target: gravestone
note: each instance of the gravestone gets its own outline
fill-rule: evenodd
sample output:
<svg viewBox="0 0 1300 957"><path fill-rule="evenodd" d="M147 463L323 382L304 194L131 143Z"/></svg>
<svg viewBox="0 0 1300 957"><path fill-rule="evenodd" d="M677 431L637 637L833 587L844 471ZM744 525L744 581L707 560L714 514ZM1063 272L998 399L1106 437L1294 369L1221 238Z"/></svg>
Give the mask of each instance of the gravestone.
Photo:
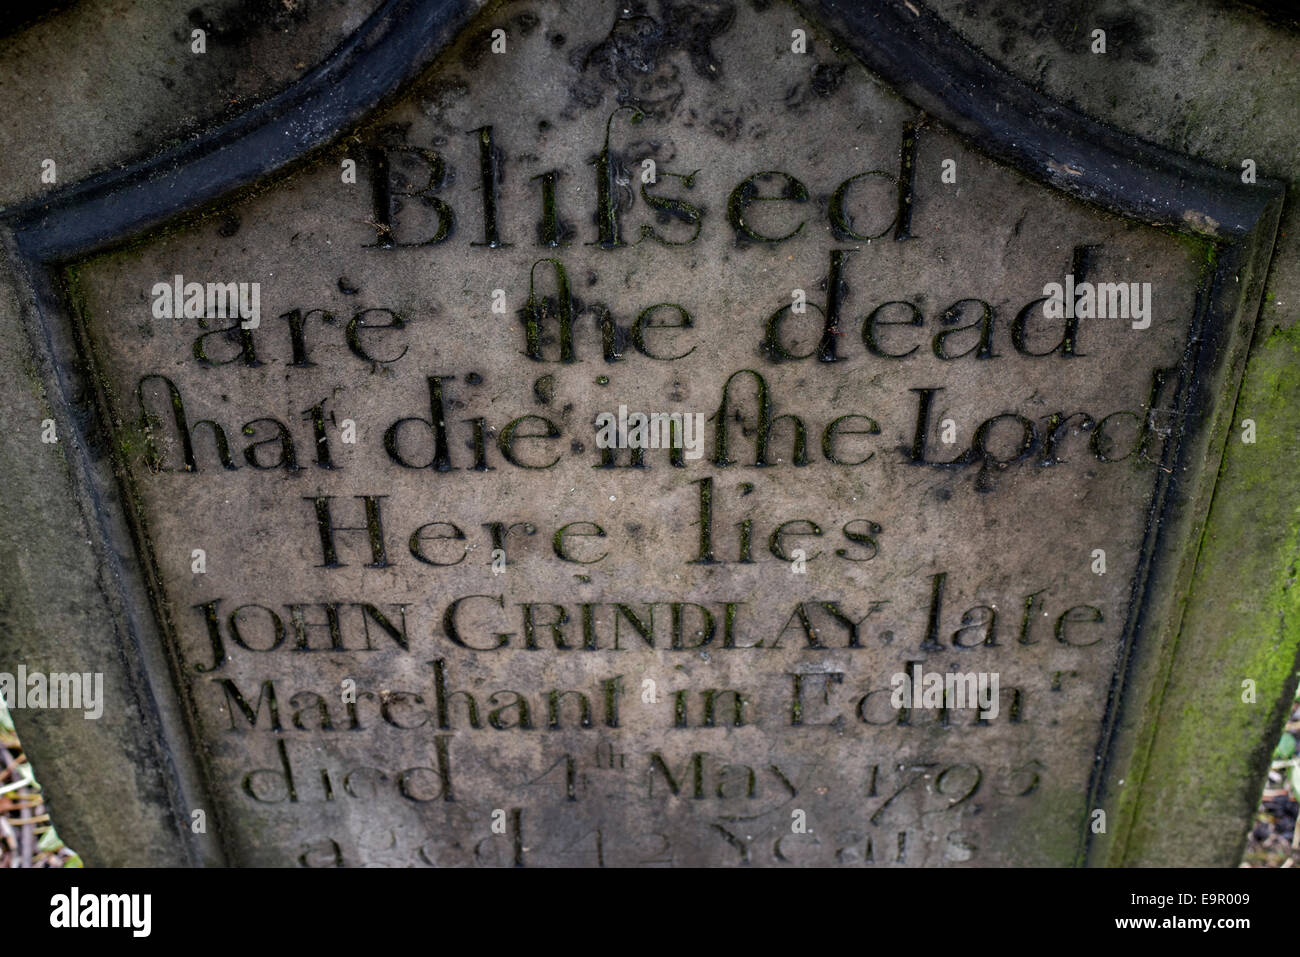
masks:
<svg viewBox="0 0 1300 957"><path fill-rule="evenodd" d="M10 212L16 255L30 267L31 309L53 387L71 397L61 433L95 514L129 687L140 702L160 782L145 803L177 829L179 862L285 866L1062 865L1121 861L1140 808L1160 689L1199 668L1175 652L1279 216L1280 190L1147 145L1048 100L992 65L918 3L849 11L834 3L607 4L567 0L470 8L435 2L390 4L284 94L149 161Z"/></svg>

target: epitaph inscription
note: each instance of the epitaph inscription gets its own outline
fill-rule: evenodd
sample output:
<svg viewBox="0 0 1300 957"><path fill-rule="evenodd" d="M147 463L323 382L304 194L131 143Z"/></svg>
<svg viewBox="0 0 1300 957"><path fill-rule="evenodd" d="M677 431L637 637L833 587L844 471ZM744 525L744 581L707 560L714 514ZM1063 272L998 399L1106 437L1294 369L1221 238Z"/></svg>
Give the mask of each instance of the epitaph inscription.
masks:
<svg viewBox="0 0 1300 957"><path fill-rule="evenodd" d="M489 10L409 97L312 166L213 217L79 267L74 275L87 351L106 397L120 469L216 805L208 809L236 863L272 865L924 865L1069 863L1092 817L1086 798L1165 446L1180 424L1166 409L1187 344L1203 258L1194 245L1083 206L988 161L877 82L783 4L652 5L629 15L599 3L572 2ZM970 675L967 701L931 696L927 676Z"/></svg>

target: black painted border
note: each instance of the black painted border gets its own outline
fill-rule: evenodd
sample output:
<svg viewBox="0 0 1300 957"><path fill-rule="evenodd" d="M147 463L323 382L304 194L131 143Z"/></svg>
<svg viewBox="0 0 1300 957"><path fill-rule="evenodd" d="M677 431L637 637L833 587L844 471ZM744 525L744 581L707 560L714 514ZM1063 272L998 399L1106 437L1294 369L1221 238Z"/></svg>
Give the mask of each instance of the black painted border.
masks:
<svg viewBox="0 0 1300 957"><path fill-rule="evenodd" d="M50 407L61 427L77 493L86 499L100 535L99 555L118 591L110 600L135 705L151 733L158 736L152 756L161 767L178 848L177 863L213 865L236 861L221 816L222 803L212 799L189 690L161 598L161 585L142 517L133 513L128 477L118 461L106 467L104 448L111 430L106 401L89 370L95 367L68 287L65 266L130 242L292 171L392 100L434 61L482 4L482 0L388 0L322 62L293 85L242 114L161 153L59 189L36 201L0 212L3 241L30 286L26 320L28 335L43 367ZM193 835L189 824L191 807L212 808L214 837ZM142 662L163 657L173 687L154 687ZM109 486L115 481L125 494L114 495Z"/></svg>
<svg viewBox="0 0 1300 957"><path fill-rule="evenodd" d="M1245 309L1253 326L1255 296L1240 293L1240 278L1256 286L1268 263L1284 191L1275 180L1244 186L1236 174L1140 141L1046 97L995 65L917 0L795 0L866 66L924 112L959 133L987 154L1039 182L1118 215L1210 240L1217 244L1214 269L1200 288L1172 411L1188 424L1166 448L1150 511L1130 609L1108 700L1086 807L1103 806L1141 636L1159 625L1150 621L1153 580L1174 576L1181 556L1165 552L1173 524L1168 521L1183 499L1182 476L1199 462L1196 451L1216 399L1235 399L1244 361L1227 362L1233 324ZM475 0L389 0L325 61L284 92L166 152L86 180L0 214L7 246L17 254L31 288L30 332L52 381L50 395L55 411L79 425L71 442L80 491L95 504L108 554L124 556L147 545L122 542L123 515L108 516L91 447L107 433L107 423L84 409L87 384L64 343L71 306L59 278L63 267L131 241L292 169L379 109L435 61L476 9ZM122 633L137 645L153 627L121 601ZM175 786L173 816L188 841L187 813ZM1088 863L1092 835L1082 826L1076 864ZM186 684L173 657L171 675L183 701ZM153 693L143 672L135 677L144 698ZM189 847L188 862L217 861ZM117 567L118 580L134 577L128 567ZM163 762L185 759L164 752Z"/></svg>
<svg viewBox="0 0 1300 957"><path fill-rule="evenodd" d="M1158 227L1211 240L1216 245L1212 267L1201 281L1169 415L1183 424L1176 441L1166 442L1147 519L1132 596L1106 704L1074 863L1095 863L1087 809L1111 807L1116 798L1119 739L1146 701L1130 701L1145 637L1180 624L1157 621L1153 581L1162 580L1167 588L1188 556L1176 550L1179 532L1195 531L1194 518L1184 514L1181 527L1171 520L1189 505L1208 512L1209 497L1183 488L1205 480L1199 469L1220 460L1222 441L1208 449L1190 439L1205 432L1217 400L1235 404L1245 357L1230 355L1235 323L1248 306L1247 329L1253 329L1257 306L1240 283L1258 288L1269 261L1285 190L1280 182L1262 179L1252 186L1242 183L1238 174L1145 142L1048 98L997 66L919 2L864 3L853 0L803 0L804 5L869 69L929 115L968 138L979 150L1034 179L1107 211ZM1140 755L1126 765L1139 781L1145 763ZM1143 744L1128 744L1131 760ZM1123 860L1123 841L1114 860Z"/></svg>

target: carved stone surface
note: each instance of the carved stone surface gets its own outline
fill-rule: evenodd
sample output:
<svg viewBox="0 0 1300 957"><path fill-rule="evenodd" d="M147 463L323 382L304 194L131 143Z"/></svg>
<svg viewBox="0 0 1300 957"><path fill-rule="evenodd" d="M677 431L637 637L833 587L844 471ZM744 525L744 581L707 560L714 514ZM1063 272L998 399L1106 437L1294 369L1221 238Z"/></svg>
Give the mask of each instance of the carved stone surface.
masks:
<svg viewBox="0 0 1300 957"><path fill-rule="evenodd" d="M163 207L111 234L63 240L61 211L19 213L17 250L57 270L37 291L54 363L76 371L88 402L86 482L105 491L145 683L166 698L159 718L180 768L168 804L178 821L204 809L210 833L194 836L194 860L261 865L1037 865L1097 862L1143 736L1142 716L1163 673L1228 426L1277 211L1274 186L1249 197L1227 177L1155 150L1119 157L1127 141L1062 109L1048 125L1013 96L937 108L936 63L968 68L941 22L904 4L873 27L829 5L652 3L626 11L586 0L487 9L398 100L295 167L165 230ZM1062 146L1035 153L1047 128Z"/></svg>

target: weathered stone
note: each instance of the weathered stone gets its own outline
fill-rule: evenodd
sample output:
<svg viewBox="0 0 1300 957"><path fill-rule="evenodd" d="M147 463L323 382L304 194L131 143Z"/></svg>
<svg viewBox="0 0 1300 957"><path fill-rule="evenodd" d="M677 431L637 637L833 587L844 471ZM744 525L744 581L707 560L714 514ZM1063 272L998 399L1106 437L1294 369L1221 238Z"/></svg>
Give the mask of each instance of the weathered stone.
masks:
<svg viewBox="0 0 1300 957"><path fill-rule="evenodd" d="M1134 142L1058 106L1048 122L1039 96L982 63L933 15L905 4L871 20L827 6L656 3L626 13L577 1L493 8L473 20L402 99L277 179L257 180L296 157L281 128L313 147L330 137L269 108L266 129L225 145L255 151L223 167L197 145L170 163L181 205L159 189L74 190L50 212L29 206L11 216L19 255L64 266L65 300L34 281L34 324L52 330L44 382L80 376L86 415L67 424L72 471L101 516L86 537L120 551L104 588L140 655L122 671L160 702L150 744L174 762L148 799L183 823L202 808L212 825L184 852L197 861L271 865L1064 864L1119 860L1146 804L1123 788L1142 776L1162 690L1205 670L1175 650L1277 220L1279 191ZM625 439L636 412L681 414L698 444L675 449L602 449L606 415ZM966 676L993 696L963 708L898 694L900 675ZM357 87L340 82L338 123L362 113ZM225 198L200 218L172 222L187 206ZM83 228L100 201L106 222Z"/></svg>

